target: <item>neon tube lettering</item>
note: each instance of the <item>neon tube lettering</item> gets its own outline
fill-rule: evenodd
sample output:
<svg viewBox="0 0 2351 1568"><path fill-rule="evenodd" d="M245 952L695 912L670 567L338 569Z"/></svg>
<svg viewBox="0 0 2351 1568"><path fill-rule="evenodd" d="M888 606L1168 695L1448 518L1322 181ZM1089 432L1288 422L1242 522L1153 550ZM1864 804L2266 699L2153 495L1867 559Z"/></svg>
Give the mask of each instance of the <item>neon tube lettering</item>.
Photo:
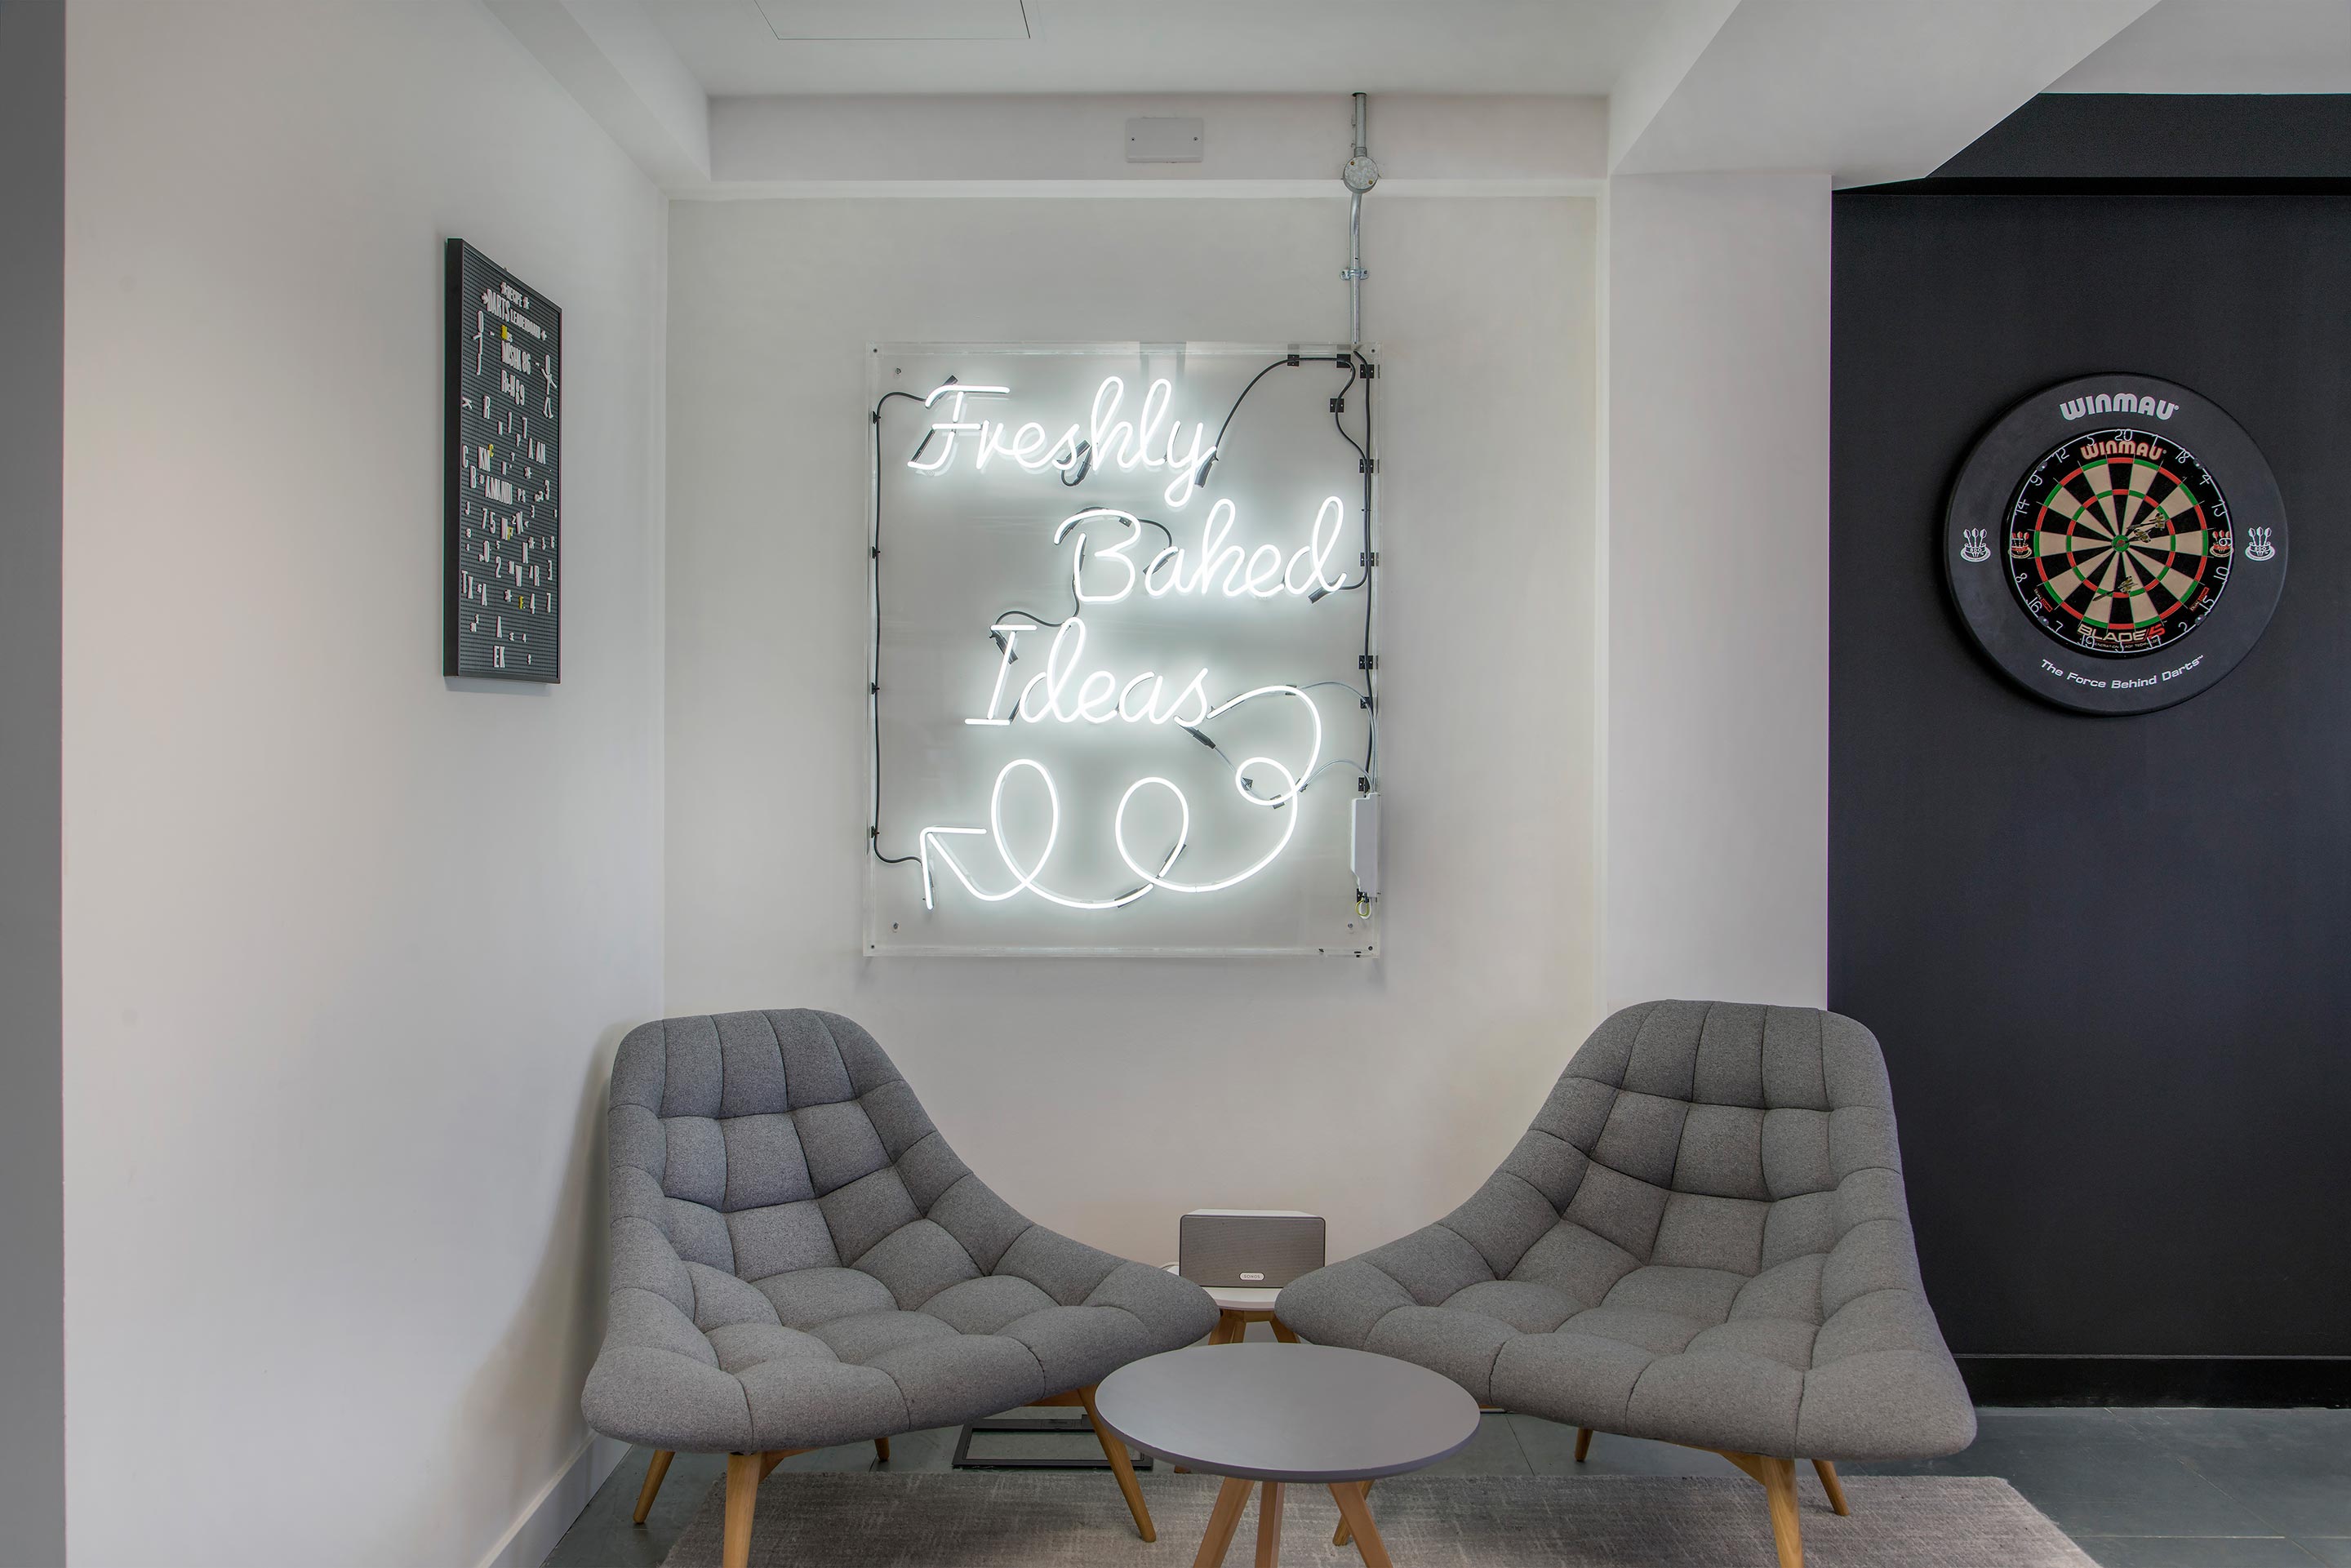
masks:
<svg viewBox="0 0 2351 1568"><path fill-rule="evenodd" d="M982 422L966 419L965 398L976 395L1009 395L1009 386L968 385L949 382L934 390L924 401L925 408L934 408L944 396L950 401L949 420L935 422L924 442L927 445L933 434L946 434L937 456L928 464L910 456L906 466L918 472L932 473L943 471L953 460L958 434L968 434L977 436L984 427ZM985 443L980 443L980 462L984 465L987 449Z"/></svg>
<svg viewBox="0 0 2351 1568"><path fill-rule="evenodd" d="M995 716L997 708L1002 698L1007 674L1015 655L1015 644L1019 632L1040 629L1027 622L997 622L990 627L991 632L1000 635L1002 646L998 670L986 716L975 718L967 717L964 723L975 726L1000 726L1010 724L1010 718Z"/></svg>
<svg viewBox="0 0 2351 1568"><path fill-rule="evenodd" d="M1224 597L1273 598L1284 592L1300 597L1339 590L1344 581L1329 574L1328 564L1344 528L1345 507L1339 497L1324 499L1309 530L1309 540L1290 555L1285 568L1279 547L1260 544L1253 552L1228 540L1237 520L1237 507L1231 498L1220 498L1202 519L1197 564L1187 572L1186 548L1170 543L1156 552L1139 574L1146 593L1155 599L1175 594L1207 595L1212 584L1220 584Z"/></svg>
<svg viewBox="0 0 2351 1568"><path fill-rule="evenodd" d="M1114 545L1095 549L1095 558L1114 559L1124 573L1124 580L1115 592L1088 593L1084 579L1084 565L1091 529L1079 529L1079 547L1072 561L1072 587L1078 603L1117 602L1130 595L1140 575L1125 553L1140 538L1140 519L1129 513L1114 508L1090 508L1065 518L1053 532L1053 542L1059 544L1074 526L1113 517L1124 523L1129 534Z"/></svg>
<svg viewBox="0 0 2351 1568"><path fill-rule="evenodd" d="M1263 695L1287 695L1301 703L1310 716L1313 734L1303 768L1294 769L1270 756L1253 755L1233 765L1234 788L1245 802L1270 809L1290 807L1277 841L1258 861L1233 875L1214 882L1180 883L1167 877L1189 841L1192 819L1187 797L1175 782L1157 774L1136 779L1123 792L1113 819L1113 839L1121 859L1145 884L1111 900L1083 900L1048 888L1040 881L1059 839L1061 809L1050 772L1035 758L1017 758L1001 768L990 794L988 829L929 826L918 834L926 909L935 908L932 861L934 853L976 899L1000 903L1026 891L1068 908L1091 911L1123 907L1155 888L1186 894L1222 892L1259 873L1278 860L1294 836L1301 808L1303 781L1312 778L1322 738L1319 711L1307 691L1291 685L1256 687L1209 708L1203 700L1202 723ZM1147 786L1164 788L1176 797L1181 818L1176 842L1155 873L1137 862L1125 836L1125 816L1135 793ZM1046 789L1050 816L1045 842L1033 862L1024 867L1010 847L1003 823L1003 795L1011 775L1020 769L1034 770ZM989 836L1015 884L995 894L980 890L944 841L950 836ZM1084 711L1109 695L1113 676L1098 671L1081 687L1080 712L1092 723L1108 718ZM1259 795L1250 785L1249 776L1262 768L1280 776L1282 789L1273 796ZM1128 712L1126 699L1144 680L1159 678L1148 674L1130 681L1121 694L1117 712L1133 721L1141 716ZM1105 684L1094 691L1097 675Z"/></svg>
<svg viewBox="0 0 2351 1568"><path fill-rule="evenodd" d="M1151 883L1111 900L1075 899L1045 887L1039 880L1058 840L1061 814L1059 798L1050 772L1035 759L1019 758L1005 765L998 774L990 796L990 829L926 826L918 836L926 910L935 908L931 858L935 852L973 896L986 903L1003 902L1026 890L1064 907L1090 911L1120 908L1147 894L1156 883ZM1033 769L1046 787L1050 813L1046 841L1033 864L1024 869L1014 858L1002 827L1002 800L1006 784L1017 769ZM998 893L986 893L977 885L943 841L945 836L992 836L1002 862L1016 880L1013 886ZM1186 848L1191 821L1186 801L1176 841L1159 869L1163 877Z"/></svg>
<svg viewBox="0 0 2351 1568"><path fill-rule="evenodd" d="M1115 675L1105 669L1091 672L1079 681L1074 697L1067 695L1088 634L1082 617L1072 616L1055 632L1043 671L1029 678L1008 716L997 717L1018 633L1042 628L1023 622L999 622L990 628L1006 639L996 682L985 717L965 719L969 725L1006 725L1016 716L1026 722L1105 723L1114 717L1156 725L1198 726L1225 709L1212 707L1205 691L1209 671L1204 666L1178 691L1173 704L1163 706L1166 682L1158 673L1145 671L1120 685ZM1131 702L1135 690L1148 681L1152 695L1139 711ZM1188 704L1196 709L1188 718L1178 716Z"/></svg>
<svg viewBox="0 0 2351 1568"><path fill-rule="evenodd" d="M1148 385L1135 420L1118 417L1126 390L1123 379L1113 374L1098 384L1086 422L1069 423L1059 437L1049 441L1046 425L1033 421L1015 424L973 417L965 405L970 396L1010 396L1009 387L945 382L925 397L924 405L948 417L935 420L907 467L920 473L944 473L955 461L959 435L972 437L974 472L985 472L993 459L1003 456L1031 474L1052 469L1066 475L1086 462L1114 463L1123 471L1164 469L1170 474L1162 497L1170 507L1183 508L1196 491L1201 469L1217 450L1201 422L1193 422L1188 444L1183 444L1182 423L1169 418L1174 392L1171 380L1158 377Z"/></svg>

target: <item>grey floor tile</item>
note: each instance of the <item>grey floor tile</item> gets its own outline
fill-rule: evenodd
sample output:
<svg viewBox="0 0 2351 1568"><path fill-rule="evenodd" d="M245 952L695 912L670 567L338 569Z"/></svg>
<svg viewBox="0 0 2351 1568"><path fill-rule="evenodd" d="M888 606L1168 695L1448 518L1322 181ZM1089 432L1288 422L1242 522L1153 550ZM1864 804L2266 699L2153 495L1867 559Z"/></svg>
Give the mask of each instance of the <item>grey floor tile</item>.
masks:
<svg viewBox="0 0 2351 1568"><path fill-rule="evenodd" d="M2110 1538L2086 1537L2076 1542L2105 1568L2313 1568L2313 1559L2294 1542L2281 1538L2220 1538L2169 1537Z"/></svg>
<svg viewBox="0 0 2351 1568"><path fill-rule="evenodd" d="M2125 1485L2105 1484L2091 1490L2069 1490L2011 1477L2016 1489L2071 1536L2107 1535L2255 1537L2277 1533L2259 1515L2181 1467L2173 1474L2135 1478Z"/></svg>
<svg viewBox="0 0 2351 1568"><path fill-rule="evenodd" d="M2289 1537L2351 1538L2351 1410L2251 1410L2162 1409L2128 1412L2133 1423L2168 1453L2177 1456L2198 1473Z"/></svg>
<svg viewBox="0 0 2351 1568"><path fill-rule="evenodd" d="M2351 1568L2351 1538L2303 1537L2298 1543L2317 1561L2333 1568Z"/></svg>
<svg viewBox="0 0 2351 1568"><path fill-rule="evenodd" d="M680 1454L674 1458L645 1526L634 1526L630 1519L650 1460L650 1450L636 1448L613 1472L545 1562L545 1568L657 1568L714 1482L725 1475L723 1456Z"/></svg>
<svg viewBox="0 0 2351 1568"><path fill-rule="evenodd" d="M1852 1474L1980 1475L2003 1478L2070 1534L2231 1537L2276 1535L2283 1532L2199 1474L2131 1418L2136 1413L2107 1410L1980 1409L1977 1443L1956 1457L1907 1464L1844 1466Z"/></svg>

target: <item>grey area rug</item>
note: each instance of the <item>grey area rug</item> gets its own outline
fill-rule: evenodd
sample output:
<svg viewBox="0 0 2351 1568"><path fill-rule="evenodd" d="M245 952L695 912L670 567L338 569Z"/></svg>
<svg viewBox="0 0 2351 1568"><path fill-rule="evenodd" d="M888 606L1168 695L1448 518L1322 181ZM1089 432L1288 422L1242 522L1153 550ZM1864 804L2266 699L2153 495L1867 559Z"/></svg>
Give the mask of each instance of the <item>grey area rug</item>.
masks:
<svg viewBox="0 0 2351 1568"><path fill-rule="evenodd" d="M1056 1568L1188 1564L1201 1542L1218 1481L1200 1476L1142 1478L1159 1543L1143 1544L1108 1476L924 1473L901 1476L778 1471L760 1489L750 1568ZM1372 1492L1374 1516L1399 1568L1774 1568L1776 1562L1761 1488L1740 1479L1654 1478L1409 1477L1379 1483ZM1846 1478L1851 1516L1839 1519L1808 1486L1802 1515L1808 1568L2095 1568L2094 1562L2002 1480L1973 1478ZM1338 1515L1326 1490L1292 1485L1286 1492L1281 1563L1308 1568L1361 1563L1353 1549L1331 1546ZM666 1568L716 1568L723 1532L723 1481L709 1493L665 1561ZM1254 1562L1255 1499L1226 1561Z"/></svg>

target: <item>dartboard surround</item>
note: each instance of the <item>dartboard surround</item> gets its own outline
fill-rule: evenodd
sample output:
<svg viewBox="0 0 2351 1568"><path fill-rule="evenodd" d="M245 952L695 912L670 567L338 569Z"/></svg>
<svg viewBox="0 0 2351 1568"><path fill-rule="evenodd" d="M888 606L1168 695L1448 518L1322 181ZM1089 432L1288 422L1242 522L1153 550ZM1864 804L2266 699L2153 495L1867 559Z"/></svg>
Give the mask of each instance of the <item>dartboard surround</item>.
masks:
<svg viewBox="0 0 2351 1568"><path fill-rule="evenodd" d="M2015 406L1984 435L1964 463L1946 517L1944 552L1950 586L1962 620L1994 665L2030 692L2060 706L2090 713L2129 714L2167 706L2210 688L2258 642L2278 601L2285 571L2286 522L2275 479L2249 436L2229 415L2189 389L2147 376L2111 373L2050 387Z"/></svg>

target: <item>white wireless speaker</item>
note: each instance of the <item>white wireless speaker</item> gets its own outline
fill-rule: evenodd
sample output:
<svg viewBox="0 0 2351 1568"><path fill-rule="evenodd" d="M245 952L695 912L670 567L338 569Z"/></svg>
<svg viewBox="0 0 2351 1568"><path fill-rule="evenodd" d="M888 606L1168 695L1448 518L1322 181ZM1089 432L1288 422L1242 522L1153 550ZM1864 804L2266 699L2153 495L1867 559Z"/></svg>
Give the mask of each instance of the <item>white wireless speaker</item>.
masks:
<svg viewBox="0 0 2351 1568"><path fill-rule="evenodd" d="M1196 1283L1208 1288L1279 1288L1323 1265L1325 1253L1325 1222L1322 1217L1288 1210L1199 1209L1180 1217L1178 1273Z"/></svg>

